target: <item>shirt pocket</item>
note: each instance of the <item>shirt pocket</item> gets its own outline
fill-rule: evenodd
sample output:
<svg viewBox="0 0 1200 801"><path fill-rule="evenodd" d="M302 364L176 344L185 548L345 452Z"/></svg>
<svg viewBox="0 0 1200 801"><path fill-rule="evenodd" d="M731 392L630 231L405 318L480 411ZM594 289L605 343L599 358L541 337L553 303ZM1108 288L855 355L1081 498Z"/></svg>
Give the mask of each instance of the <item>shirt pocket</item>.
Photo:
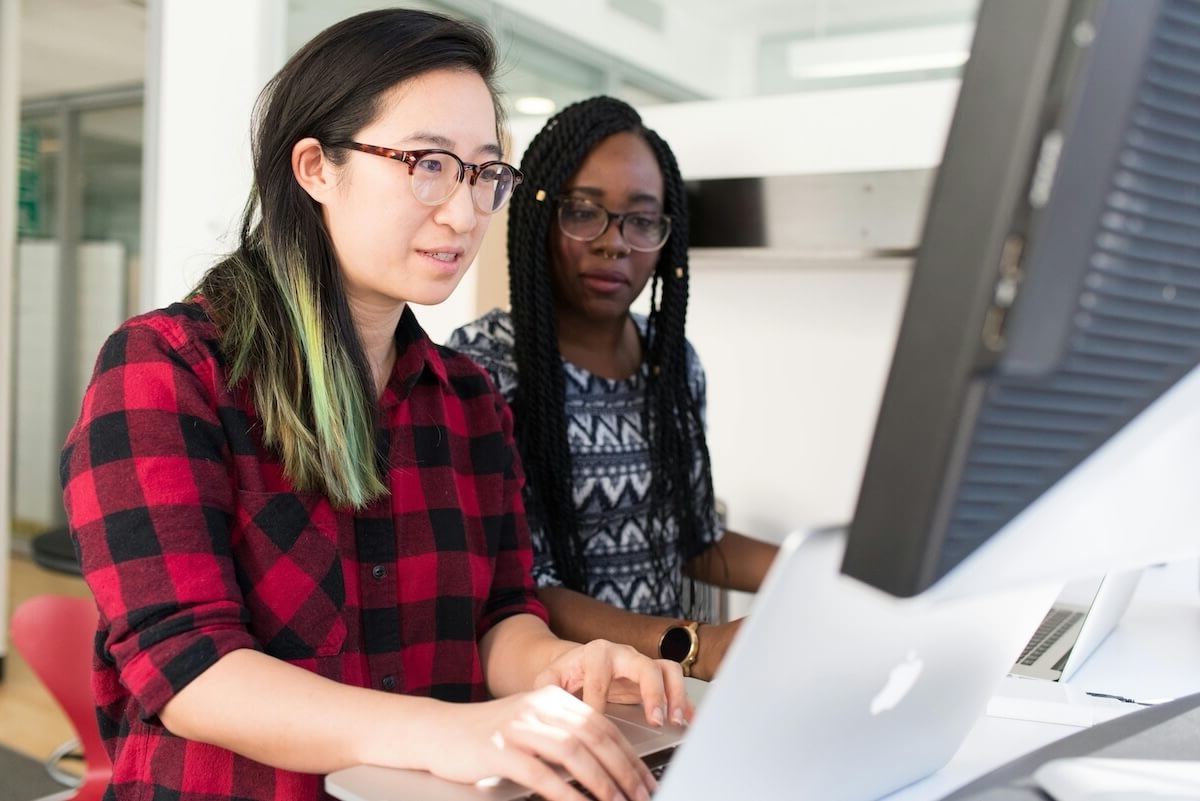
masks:
<svg viewBox="0 0 1200 801"><path fill-rule="evenodd" d="M291 662L341 653L346 640L345 587L341 555L338 517L324 497L310 494L245 492L240 492L233 549L240 583L251 618L250 629L269 655Z"/></svg>

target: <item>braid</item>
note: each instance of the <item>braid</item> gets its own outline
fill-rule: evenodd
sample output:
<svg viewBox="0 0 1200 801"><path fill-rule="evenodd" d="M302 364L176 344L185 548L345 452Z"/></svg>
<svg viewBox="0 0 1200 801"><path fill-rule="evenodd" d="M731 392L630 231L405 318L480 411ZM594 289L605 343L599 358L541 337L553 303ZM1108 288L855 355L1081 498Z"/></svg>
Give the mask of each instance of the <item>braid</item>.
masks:
<svg viewBox="0 0 1200 801"><path fill-rule="evenodd" d="M651 440L652 498L656 520L675 519L679 534L678 548L684 561L702 551L715 506L710 458L698 403L688 384L688 348L685 330L689 283L687 198L683 180L671 149L654 131L646 130L643 134L656 155L664 177L664 204L672 216L672 233L659 256L654 277L648 341L649 380L645 406ZM698 450L700 459L699 475L693 474ZM694 502L698 482L701 504Z"/></svg>
<svg viewBox="0 0 1200 801"><path fill-rule="evenodd" d="M577 523L565 410L565 385L559 349L549 256L555 199L589 153L603 140L616 133L634 131L643 136L654 151L664 177L665 212L672 217L672 234L660 254L651 289L651 311L647 334L648 387L643 414L653 470L650 544L659 580L665 582L664 549L677 547L685 558L700 551L712 506L711 468L698 406L688 387L685 324L688 289L687 202L682 178L671 150L657 134L645 128L635 109L610 97L596 97L571 105L552 118L531 142L521 162L527 189L514 195L509 216L508 238L511 312L515 335L514 356L520 378L514 399L516 435L533 492L528 502L546 523L551 553L564 586L583 592L588 590L583 538ZM666 520L675 519L679 530L679 544L667 542ZM698 509L692 499L696 481L701 482L704 506ZM702 475L692 476L698 446L702 461Z"/></svg>

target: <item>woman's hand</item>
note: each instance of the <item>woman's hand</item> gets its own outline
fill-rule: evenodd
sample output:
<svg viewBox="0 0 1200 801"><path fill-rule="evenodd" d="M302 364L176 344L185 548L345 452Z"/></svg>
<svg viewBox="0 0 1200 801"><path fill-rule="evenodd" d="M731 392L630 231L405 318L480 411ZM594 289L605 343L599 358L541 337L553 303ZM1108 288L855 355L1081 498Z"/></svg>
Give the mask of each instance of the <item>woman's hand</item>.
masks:
<svg viewBox="0 0 1200 801"><path fill-rule="evenodd" d="M585 797L553 768L558 764L600 800L647 801L657 782L615 725L600 712L557 686L545 686L536 690L484 703L452 705L447 713L447 744L433 748L429 768L434 774L460 782L475 782L496 776L514 780L552 801L584 801ZM591 680L583 675L585 691Z"/></svg>
<svg viewBox="0 0 1200 801"><path fill-rule="evenodd" d="M593 709L603 711L606 702L643 705L647 722L655 726L662 726L667 719L677 725L685 725L693 716L694 708L687 695L680 666L668 660L654 660L641 654L631 646L613 643L603 640L595 640L565 652L552 662L535 678L534 686L554 685L578 695Z"/></svg>

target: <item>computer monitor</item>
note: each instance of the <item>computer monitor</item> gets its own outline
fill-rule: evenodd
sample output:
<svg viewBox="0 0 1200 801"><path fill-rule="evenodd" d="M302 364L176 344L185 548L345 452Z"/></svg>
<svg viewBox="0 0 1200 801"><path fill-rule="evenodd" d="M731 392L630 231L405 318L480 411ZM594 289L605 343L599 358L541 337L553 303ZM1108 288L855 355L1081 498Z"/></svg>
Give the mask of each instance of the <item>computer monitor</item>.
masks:
<svg viewBox="0 0 1200 801"><path fill-rule="evenodd" d="M1200 552L1200 140L1200 0L984 0L941 167L936 178L896 347L847 543L842 572L900 597L938 588L952 594L1039 580L1063 580Z"/></svg>

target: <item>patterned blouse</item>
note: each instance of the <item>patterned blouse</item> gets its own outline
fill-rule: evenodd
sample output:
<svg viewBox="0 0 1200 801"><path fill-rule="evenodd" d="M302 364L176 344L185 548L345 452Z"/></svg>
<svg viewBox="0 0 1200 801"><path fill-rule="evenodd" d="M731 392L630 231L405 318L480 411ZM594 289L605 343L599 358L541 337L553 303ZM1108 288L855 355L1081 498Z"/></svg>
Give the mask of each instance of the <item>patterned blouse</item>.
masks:
<svg viewBox="0 0 1200 801"><path fill-rule="evenodd" d="M638 613L678 617L684 614L678 599L682 578L682 561L677 548L669 550L664 567L674 586L664 586L657 581L648 536L650 529L650 456L643 426L643 408L647 377L645 366L628 379L615 380L597 376L564 359L566 417L574 483L574 498L589 571L588 594L612 605ZM447 345L477 360L492 376L501 393L511 404L518 384L512 319L506 311L496 309L452 333ZM525 496L534 555L534 578L540 587L561 585L547 539L545 521L538 518ZM689 343L687 355L688 381L703 418L705 403L705 376L697 354ZM715 509L706 516L710 522L703 541L711 544L721 537ZM669 519L664 525L671 536L678 536L677 522ZM647 320L642 314L633 317L644 337ZM697 478L703 468L698 448L693 474ZM697 483L697 503L702 502Z"/></svg>
<svg viewBox="0 0 1200 801"><path fill-rule="evenodd" d="M327 798L319 776L272 768L212 745L172 736L157 715L175 694L225 654L240 648L256 649L332 680L356 686L454 701L480 701L489 697L477 641L493 626L512 614L546 615L536 599L520 489L522 478L508 407L476 364L431 342L408 309L396 329L397 363L379 403L377 441L390 494L359 510L335 508L323 496L295 491L261 437L261 426L244 384L231 390L215 327L201 301L135 317L108 338L61 458L67 515L100 616L93 669L100 724L115 769L107 799L306 801Z"/></svg>

